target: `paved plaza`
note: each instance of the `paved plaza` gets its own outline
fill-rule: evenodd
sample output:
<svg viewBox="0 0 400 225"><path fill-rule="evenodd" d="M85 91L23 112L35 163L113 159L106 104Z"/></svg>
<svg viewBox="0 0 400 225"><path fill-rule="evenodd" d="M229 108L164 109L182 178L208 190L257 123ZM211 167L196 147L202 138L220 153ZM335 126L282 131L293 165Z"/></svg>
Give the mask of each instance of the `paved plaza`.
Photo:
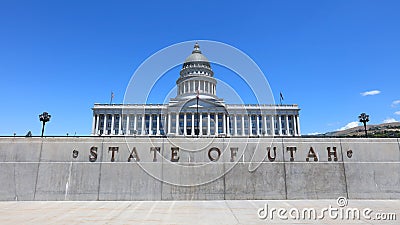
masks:
<svg viewBox="0 0 400 225"><path fill-rule="evenodd" d="M398 224L400 213L400 200L348 200L347 205L342 208L338 206L337 200L251 200L229 201L115 201L36 201L28 202L8 201L0 202L0 224L247 224L267 224L271 223L280 224L335 224L339 223L346 224ZM295 216L297 208L301 216L303 209L315 209L319 218L322 210L330 207L339 209L356 209L360 211L360 219L341 219L339 214L335 214L340 218L331 219L327 210L324 215L325 219L309 219L307 214L307 219L293 219L288 213ZM259 218L265 216L266 204L269 212L276 209L271 220L271 212L266 219ZM279 218L277 212L280 208L281 214L284 210L288 211ZM362 217L365 210L371 219ZM376 220L379 218L386 218L386 220Z"/></svg>

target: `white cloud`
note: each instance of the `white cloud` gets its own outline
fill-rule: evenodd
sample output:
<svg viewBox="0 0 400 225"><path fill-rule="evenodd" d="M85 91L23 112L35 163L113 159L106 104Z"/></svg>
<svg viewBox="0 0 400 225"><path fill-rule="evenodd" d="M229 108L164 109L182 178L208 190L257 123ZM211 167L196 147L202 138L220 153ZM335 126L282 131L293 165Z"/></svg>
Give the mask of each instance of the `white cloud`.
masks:
<svg viewBox="0 0 400 225"><path fill-rule="evenodd" d="M383 123L388 123L399 122L393 118L388 118L384 120Z"/></svg>
<svg viewBox="0 0 400 225"><path fill-rule="evenodd" d="M359 123L358 121L353 121L355 122L351 122L346 125L345 126L340 128L339 130L338 128L338 131L342 131L348 129L356 127L360 124Z"/></svg>
<svg viewBox="0 0 400 225"><path fill-rule="evenodd" d="M400 100L396 100L394 101L393 101L391 106L394 107L395 107L400 104Z"/></svg>
<svg viewBox="0 0 400 225"><path fill-rule="evenodd" d="M400 115L400 111L397 111L393 114Z"/></svg>
<svg viewBox="0 0 400 225"><path fill-rule="evenodd" d="M381 91L377 90L371 90L373 91L368 91L360 93L362 96L369 96L376 95L381 93Z"/></svg>
<svg viewBox="0 0 400 225"><path fill-rule="evenodd" d="M319 132L313 132L311 133L306 134L308 135L318 135L322 133Z"/></svg>

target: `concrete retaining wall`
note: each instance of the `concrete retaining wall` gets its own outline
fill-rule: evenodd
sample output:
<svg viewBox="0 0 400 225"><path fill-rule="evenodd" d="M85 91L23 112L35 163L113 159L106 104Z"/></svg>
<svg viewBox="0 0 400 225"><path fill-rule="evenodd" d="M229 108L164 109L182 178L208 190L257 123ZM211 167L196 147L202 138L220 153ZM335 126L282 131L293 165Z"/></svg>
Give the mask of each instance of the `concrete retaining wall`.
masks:
<svg viewBox="0 0 400 225"><path fill-rule="evenodd" d="M193 200L254 199L318 199L335 198L342 196L353 199L400 199L400 145L398 139L359 139L257 138L158 138L88 137L51 137L11 138L0 138L0 200L162 200Z"/></svg>

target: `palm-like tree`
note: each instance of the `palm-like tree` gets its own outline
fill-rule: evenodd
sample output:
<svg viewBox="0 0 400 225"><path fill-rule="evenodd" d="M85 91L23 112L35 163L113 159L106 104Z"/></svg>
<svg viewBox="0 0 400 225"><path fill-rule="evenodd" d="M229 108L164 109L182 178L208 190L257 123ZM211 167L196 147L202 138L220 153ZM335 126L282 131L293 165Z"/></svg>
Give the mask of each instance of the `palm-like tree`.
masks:
<svg viewBox="0 0 400 225"><path fill-rule="evenodd" d="M366 113L362 113L357 117L359 118L359 122L362 122L364 125L365 133L365 137L367 137L367 132L366 123L369 122L369 115L366 114Z"/></svg>
<svg viewBox="0 0 400 225"><path fill-rule="evenodd" d="M45 123L49 121L50 121L51 115L50 116L47 112L43 112L43 113L39 115L40 122L41 120L43 124L42 127L42 131L41 135L43 138Z"/></svg>

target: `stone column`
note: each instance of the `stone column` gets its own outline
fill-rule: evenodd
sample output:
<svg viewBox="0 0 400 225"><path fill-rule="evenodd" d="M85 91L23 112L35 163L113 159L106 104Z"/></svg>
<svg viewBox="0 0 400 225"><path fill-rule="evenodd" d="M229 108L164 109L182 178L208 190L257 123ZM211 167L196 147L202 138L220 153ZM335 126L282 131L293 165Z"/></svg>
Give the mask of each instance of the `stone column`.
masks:
<svg viewBox="0 0 400 225"><path fill-rule="evenodd" d="M137 126L137 114L134 114L134 131L136 131L136 135L138 133L137 130L138 129Z"/></svg>
<svg viewBox="0 0 400 225"><path fill-rule="evenodd" d="M282 136L282 126L281 115L278 115L278 127L279 135Z"/></svg>
<svg viewBox="0 0 400 225"><path fill-rule="evenodd" d="M256 127L256 133L259 137L260 133L260 129L259 124L260 123L259 119L259 115L255 115L257 116L256 119L256 124L257 122Z"/></svg>
<svg viewBox="0 0 400 225"><path fill-rule="evenodd" d="M294 136L298 136L297 128L297 124L295 123L297 123L297 119L296 115L292 115L293 128L294 132L293 130L294 134Z"/></svg>
<svg viewBox="0 0 400 225"><path fill-rule="evenodd" d="M271 128L272 136L275 136L275 115L272 115L270 116L271 120Z"/></svg>
<svg viewBox="0 0 400 225"><path fill-rule="evenodd" d="M100 114L98 114L97 117L96 126L96 130L95 134L99 134L100 130L99 125L100 118Z"/></svg>
<svg viewBox="0 0 400 225"><path fill-rule="evenodd" d="M147 134L152 135L153 134L152 129L152 114L150 114L149 117L149 124L148 128L149 132L148 130L149 133Z"/></svg>
<svg viewBox="0 0 400 225"><path fill-rule="evenodd" d="M156 134L159 135L160 135L160 114L157 114L156 127L157 125L156 129L157 128Z"/></svg>
<svg viewBox="0 0 400 225"><path fill-rule="evenodd" d="M262 115L262 117L263 123L262 121L263 125L263 129L264 135L268 135L267 124L266 115Z"/></svg>
<svg viewBox="0 0 400 225"><path fill-rule="evenodd" d="M167 131L168 129L168 134L172 133L171 132L171 113L168 113L167 117L168 115L168 124L167 125L168 127Z"/></svg>
<svg viewBox="0 0 400 225"><path fill-rule="evenodd" d="M289 126L289 122L288 115L285 116L286 128L286 135L289 136L290 134Z"/></svg>
<svg viewBox="0 0 400 225"><path fill-rule="evenodd" d="M164 114L164 119L163 124L162 128L163 126L164 135L168 134L167 133L167 126L168 128L169 124L167 124L167 114Z"/></svg>
<svg viewBox="0 0 400 225"><path fill-rule="evenodd" d="M207 124L208 122L207 129L207 134L209 137L211 129L210 128L211 122L210 124L211 116L210 118L210 114L208 111L207 117L208 115L208 119Z"/></svg>
<svg viewBox="0 0 400 225"><path fill-rule="evenodd" d="M91 134L94 135L95 134L96 126L95 128L96 122L96 115L97 114L93 113L92 124L92 130Z"/></svg>
<svg viewBox="0 0 400 225"><path fill-rule="evenodd" d="M194 136L195 134L195 129L194 131L195 127L194 124L195 126L195 116L193 112L192 114L192 122L191 131L192 129L191 135Z"/></svg>
<svg viewBox="0 0 400 225"><path fill-rule="evenodd" d="M137 131L137 114L134 114L134 128L133 128L137 135L138 132ZM129 134L132 134L130 132L129 130Z"/></svg>
<svg viewBox="0 0 400 225"><path fill-rule="evenodd" d="M130 135L130 114L127 114L126 126L126 130L125 134L128 135Z"/></svg>
<svg viewBox="0 0 400 225"><path fill-rule="evenodd" d="M114 128L115 116L116 115L112 114L111 130L111 135L115 134L114 133Z"/></svg>
<svg viewBox="0 0 400 225"><path fill-rule="evenodd" d="M183 133L185 137L187 134L187 113L184 113L184 132Z"/></svg>
<svg viewBox="0 0 400 225"><path fill-rule="evenodd" d="M104 124L103 129L103 135L106 135L107 127L107 114L104 114L104 121L103 126Z"/></svg>
<svg viewBox="0 0 400 225"><path fill-rule="evenodd" d="M198 117L199 115L199 135L203 135L203 128L202 117L202 113L199 113Z"/></svg>
<svg viewBox="0 0 400 225"><path fill-rule="evenodd" d="M241 115L242 125L242 136L245 136L245 123L244 118L245 120L244 115L244 114Z"/></svg>
<svg viewBox="0 0 400 225"><path fill-rule="evenodd" d="M141 123L142 121L141 127L142 131L142 135L145 135L145 114L143 114L142 116L142 120Z"/></svg>
<svg viewBox="0 0 400 225"><path fill-rule="evenodd" d="M299 114L297 117L297 124L298 134L300 137L301 134L300 127Z"/></svg>
<svg viewBox="0 0 400 225"><path fill-rule="evenodd" d="M223 121L223 125L222 129L224 130L222 130L223 132L221 133L226 134L227 134L226 127L226 115L224 114L222 115Z"/></svg>
<svg viewBox="0 0 400 225"><path fill-rule="evenodd" d="M234 118L234 136L237 136L237 116L235 113Z"/></svg>
<svg viewBox="0 0 400 225"><path fill-rule="evenodd" d="M177 112L176 115L176 132L175 130L176 135L179 135L179 112Z"/></svg>
<svg viewBox="0 0 400 225"><path fill-rule="evenodd" d="M227 136L230 136L230 118L228 115L227 118L226 117L227 120L227 124L226 122L227 128Z"/></svg>
<svg viewBox="0 0 400 225"><path fill-rule="evenodd" d="M249 132L249 136L252 136L253 135L252 130L252 121L251 114L247 117L249 117L249 124L248 128Z"/></svg>
<svg viewBox="0 0 400 225"><path fill-rule="evenodd" d="M122 135L122 128L121 130L122 126L122 114L119 114L119 122L118 131L118 135Z"/></svg>
<svg viewBox="0 0 400 225"><path fill-rule="evenodd" d="M218 127L219 129L218 124L218 113L215 113L215 135L217 136L219 132L218 131Z"/></svg>

